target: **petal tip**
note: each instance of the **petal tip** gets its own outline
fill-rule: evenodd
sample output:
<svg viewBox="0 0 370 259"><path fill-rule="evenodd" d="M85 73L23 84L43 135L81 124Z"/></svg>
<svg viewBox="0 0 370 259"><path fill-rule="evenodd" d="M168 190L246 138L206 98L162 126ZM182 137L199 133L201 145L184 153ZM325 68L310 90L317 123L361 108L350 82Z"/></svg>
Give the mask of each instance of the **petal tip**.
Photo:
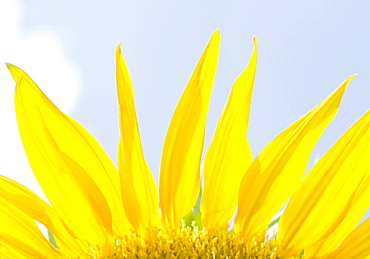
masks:
<svg viewBox="0 0 370 259"><path fill-rule="evenodd" d="M220 28L218 28L212 33L211 38L211 39L215 38L219 39L220 37Z"/></svg>
<svg viewBox="0 0 370 259"><path fill-rule="evenodd" d="M17 80L20 75L20 71L21 71L18 67L14 65L9 63L5 63L9 71L12 76L14 81L18 81Z"/></svg>
<svg viewBox="0 0 370 259"><path fill-rule="evenodd" d="M254 35L252 38L254 45L257 45L258 43L257 37Z"/></svg>
<svg viewBox="0 0 370 259"><path fill-rule="evenodd" d="M345 81L347 84L354 78L357 77L358 74L356 74L358 73L354 74L348 77Z"/></svg>
<svg viewBox="0 0 370 259"><path fill-rule="evenodd" d="M12 70L15 66L16 68L16 66L10 63L4 62L6 65L9 71L11 71L11 68Z"/></svg>
<svg viewBox="0 0 370 259"><path fill-rule="evenodd" d="M115 54L116 60L121 54L121 42L118 42L117 47L116 45L116 50Z"/></svg>

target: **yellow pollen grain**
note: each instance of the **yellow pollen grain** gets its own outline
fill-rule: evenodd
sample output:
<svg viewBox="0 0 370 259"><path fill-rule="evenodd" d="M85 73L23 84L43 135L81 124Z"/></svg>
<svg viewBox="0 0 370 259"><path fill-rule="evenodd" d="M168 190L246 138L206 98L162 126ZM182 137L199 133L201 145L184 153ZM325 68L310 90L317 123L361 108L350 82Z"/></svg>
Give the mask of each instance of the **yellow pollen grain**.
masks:
<svg viewBox="0 0 370 259"><path fill-rule="evenodd" d="M261 241L255 238L248 242L241 236L223 229L215 231L210 231L204 228L198 229L193 221L193 227L187 227L183 222L180 231L164 229L153 230L145 237L141 237L137 235L127 236L115 244L114 250L111 255L102 259L121 259L125 258L130 259L134 258L173 259L207 258L214 259L250 259L280 259L285 257L278 256L278 250L276 240L267 238ZM90 255L88 258L93 259L98 258Z"/></svg>

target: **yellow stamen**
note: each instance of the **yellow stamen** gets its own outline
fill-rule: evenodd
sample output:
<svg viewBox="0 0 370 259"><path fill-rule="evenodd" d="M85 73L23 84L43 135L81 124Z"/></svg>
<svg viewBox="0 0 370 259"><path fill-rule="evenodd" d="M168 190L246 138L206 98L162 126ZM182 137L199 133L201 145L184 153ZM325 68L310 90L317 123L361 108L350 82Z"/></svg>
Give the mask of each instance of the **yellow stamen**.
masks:
<svg viewBox="0 0 370 259"><path fill-rule="evenodd" d="M247 258L270 259L286 258L279 256L279 252L276 239L263 236L255 237L248 241L242 235L238 235L225 229L211 230L207 230L206 228L198 229L194 221L191 227L186 226L183 220L180 231L166 228L162 228L150 231L150 233L144 236L133 234L130 236L125 236L123 240L119 240L115 245L112 254L107 257L97 257L96 254L87 256L89 259L102 258L106 259L137 258L175 258L179 259L186 258Z"/></svg>

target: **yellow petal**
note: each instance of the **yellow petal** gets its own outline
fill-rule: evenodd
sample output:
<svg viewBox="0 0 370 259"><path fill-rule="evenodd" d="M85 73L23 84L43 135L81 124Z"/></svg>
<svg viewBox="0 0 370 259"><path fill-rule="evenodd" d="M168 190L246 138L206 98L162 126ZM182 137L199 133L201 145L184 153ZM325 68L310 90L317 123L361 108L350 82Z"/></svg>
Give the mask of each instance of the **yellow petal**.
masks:
<svg viewBox="0 0 370 259"><path fill-rule="evenodd" d="M325 258L338 247L354 228L363 217L367 210L369 206L370 194L370 183L369 174L367 174L365 179L360 185L355 195L352 203L348 213L343 220L339 226L327 237L306 248L305 253L305 258Z"/></svg>
<svg viewBox="0 0 370 259"><path fill-rule="evenodd" d="M146 162L143 154L136 115L134 105L134 98L131 80L126 64L122 56L119 43L116 50L116 71L117 91L119 106L120 130L120 136L118 154L118 163L121 179L121 184L123 203L127 216L134 227L141 235L145 234L147 229L157 226L159 221L158 208L158 191L154 179Z"/></svg>
<svg viewBox="0 0 370 259"><path fill-rule="evenodd" d="M352 76L347 79L330 95L313 109L296 121L283 131L270 142L264 148L253 162L241 182L239 193L238 213L235 220L235 228L236 232L243 232L248 239L265 231L269 222L286 201L295 191L306 168L311 150L326 127L335 115L337 111L343 94L349 82L354 76Z"/></svg>
<svg viewBox="0 0 370 259"><path fill-rule="evenodd" d="M352 232L344 241L338 249L327 257L328 259L335 258L368 258L370 255L370 248L369 244L370 236L370 218L368 218L363 222L355 229Z"/></svg>
<svg viewBox="0 0 370 259"><path fill-rule="evenodd" d="M120 181L118 172L115 166L109 157L100 145L88 131L78 123L62 112L50 102L28 75L24 71L13 65L7 64L9 70L16 81L20 72L27 80L27 84L34 89L41 100L45 109L53 112L55 120L59 117L63 124L62 128L56 130L51 132L56 143L61 149L65 153L87 172L104 196L109 205L112 214L114 231L117 235L121 235L130 233L129 229L131 228L122 206Z"/></svg>
<svg viewBox="0 0 370 259"><path fill-rule="evenodd" d="M63 253L70 256L70 257L84 254L79 245L69 234L53 209L33 192L26 187L1 175L0 176L0 198L5 200L13 205L33 219L44 225L49 231L53 233L57 241L58 246ZM86 246L85 252L88 251Z"/></svg>
<svg viewBox="0 0 370 259"><path fill-rule="evenodd" d="M303 249L326 237L330 234L337 228L353 205L362 196L360 192L365 191L362 187L370 184L370 178L367 174L370 170L369 158L370 156L370 110L349 128L311 169L307 174L296 192L291 198L280 220L278 238L281 243L281 249L286 256L296 255Z"/></svg>
<svg viewBox="0 0 370 259"><path fill-rule="evenodd" d="M238 77L234 83L226 104L220 117L212 140L205 156L203 169L204 175L204 186L201 203L202 223L207 229L214 228L221 226L228 227L228 222L234 214L237 203L237 199L238 189L242 178L252 161L252 156L249 144L246 138L252 92L257 62L257 39L253 37L254 43L254 48L247 67Z"/></svg>
<svg viewBox="0 0 370 259"><path fill-rule="evenodd" d="M47 241L38 228L33 220L21 211L2 199L0 199L0 240L10 247L12 251L16 251L25 257L31 259L51 259L66 258ZM1 258L5 258L1 255L0 253Z"/></svg>
<svg viewBox="0 0 370 259"><path fill-rule="evenodd" d="M5 259L9 258L24 259L28 259L24 255L20 253L15 249L4 242L2 241L0 241L0 248L1 252L0 254L0 258L5 258Z"/></svg>
<svg viewBox="0 0 370 259"><path fill-rule="evenodd" d="M179 226L181 220L191 209L195 203L199 192L200 184L200 162L203 146L206 116L211 92L217 65L220 40L220 34L218 28L212 35L208 44L199 60L197 65L190 78L173 114L166 136L162 153L160 176L160 203L164 224L174 228Z"/></svg>
<svg viewBox="0 0 370 259"><path fill-rule="evenodd" d="M108 173L115 174L116 170L106 171L107 160L103 154L104 152L87 132L69 117L58 110L26 73L14 66L8 65L13 77L17 78L15 101L17 120L21 138L31 166L36 177L52 205L72 236L87 241L90 245L104 247L108 239L105 239L112 234L112 217L110 209L104 196L99 187L106 185L104 189L108 195L114 193L114 185L110 185L111 190L107 190L109 182ZM102 179L102 183L97 181L98 179ZM91 167L96 164L96 168Z"/></svg>

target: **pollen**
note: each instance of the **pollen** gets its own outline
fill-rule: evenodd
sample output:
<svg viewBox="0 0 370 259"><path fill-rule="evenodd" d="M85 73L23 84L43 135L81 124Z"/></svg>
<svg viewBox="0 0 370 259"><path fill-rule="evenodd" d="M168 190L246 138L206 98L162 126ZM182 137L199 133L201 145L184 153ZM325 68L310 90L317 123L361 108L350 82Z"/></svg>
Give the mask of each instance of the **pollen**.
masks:
<svg viewBox="0 0 370 259"><path fill-rule="evenodd" d="M276 240L267 236L263 238L254 238L250 241L245 240L242 235L237 235L225 229L214 230L210 231L205 228L199 229L193 221L192 227L186 226L183 221L180 230L159 229L151 231L148 235L144 237L134 234L116 242L113 254L103 259L140 258L161 258L170 259L174 258L179 259L202 258L239 259L237 258L266 259L286 258L278 256L278 249Z"/></svg>

